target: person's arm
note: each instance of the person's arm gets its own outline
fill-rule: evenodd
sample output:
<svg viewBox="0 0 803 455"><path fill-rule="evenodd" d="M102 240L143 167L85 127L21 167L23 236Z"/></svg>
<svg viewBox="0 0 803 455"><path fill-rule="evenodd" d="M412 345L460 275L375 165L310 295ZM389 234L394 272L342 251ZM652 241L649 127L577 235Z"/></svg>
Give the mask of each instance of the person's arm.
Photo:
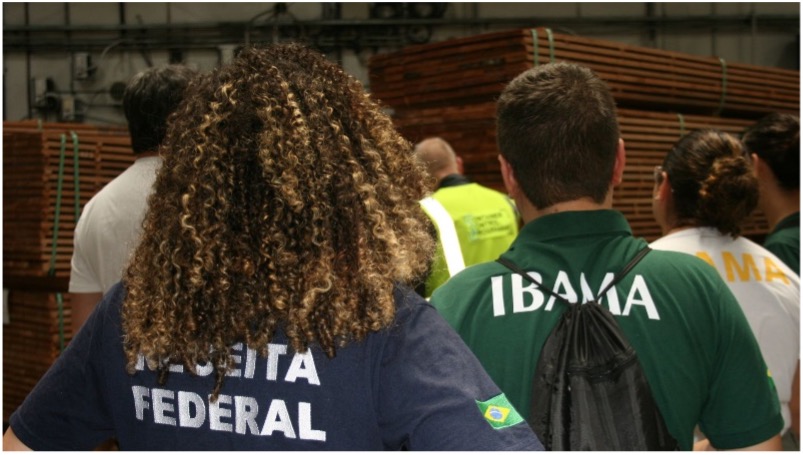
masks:
<svg viewBox="0 0 803 455"><path fill-rule="evenodd" d="M9 427L4 434L3 439L3 451L31 451L31 449L19 440L10 427Z"/></svg>
<svg viewBox="0 0 803 455"><path fill-rule="evenodd" d="M779 451L783 450L781 436L777 435L765 441L752 446L736 449L732 449L730 450L747 451ZM693 451L716 451L717 449L713 447L708 439L704 439L695 443Z"/></svg>
<svg viewBox="0 0 803 455"><path fill-rule="evenodd" d="M700 429L707 437L715 449L723 450L780 450L782 446L780 436L784 423L778 396L771 373L767 367L753 332L737 300L724 281L717 273L716 279L710 278L714 291L707 298L716 309L715 342L718 347L717 358L709 383L710 392L704 405L699 422ZM717 272L710 266L707 270L697 270L699 274Z"/></svg>
<svg viewBox="0 0 803 455"><path fill-rule="evenodd" d="M752 446L736 449L732 450L747 451L779 451L783 450L782 445L782 440L780 435L777 435L761 443Z"/></svg>
<svg viewBox="0 0 803 455"><path fill-rule="evenodd" d="M798 441L800 438L800 421L799 423L800 414L800 361L798 361L793 379L792 388L792 392L789 404L791 413L791 425L790 430Z"/></svg>
<svg viewBox="0 0 803 455"><path fill-rule="evenodd" d="M70 293L70 300L72 307L71 324L73 336L75 335L87 319L93 310L95 306L99 303L103 296L104 295L99 292L94 293Z"/></svg>
<svg viewBox="0 0 803 455"><path fill-rule="evenodd" d="M390 449L405 447L411 451L461 451L544 450L543 446L528 425L484 370L479 362L459 336L434 309L411 291L398 289L395 298L399 308L394 325L383 334L381 348L375 358L377 385L372 392L377 406L384 446Z"/></svg>

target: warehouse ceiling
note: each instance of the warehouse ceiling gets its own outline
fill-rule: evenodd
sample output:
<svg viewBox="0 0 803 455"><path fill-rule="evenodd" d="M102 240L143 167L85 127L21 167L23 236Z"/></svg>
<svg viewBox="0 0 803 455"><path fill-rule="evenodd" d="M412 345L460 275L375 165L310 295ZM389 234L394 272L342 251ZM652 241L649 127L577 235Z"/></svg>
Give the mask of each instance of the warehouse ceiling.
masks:
<svg viewBox="0 0 803 455"><path fill-rule="evenodd" d="M101 51L113 46L118 50L157 49L210 49L233 43L279 42L292 40L304 42L324 50L348 49L356 51L373 48L400 48L408 45L428 42L434 29L441 27L467 26L487 29L547 26L557 30L567 30L588 35L626 30L632 33L658 30L679 32L715 30L719 32L752 30L757 27L783 32L798 33L800 18L787 15L738 15L654 17L553 17L537 16L509 18L446 19L442 18L447 3L376 3L371 10L371 18L362 20L330 19L298 20L282 11L282 2L272 8L246 21L222 22L154 24L143 23L108 25L5 25L3 29L3 51L52 52Z"/></svg>

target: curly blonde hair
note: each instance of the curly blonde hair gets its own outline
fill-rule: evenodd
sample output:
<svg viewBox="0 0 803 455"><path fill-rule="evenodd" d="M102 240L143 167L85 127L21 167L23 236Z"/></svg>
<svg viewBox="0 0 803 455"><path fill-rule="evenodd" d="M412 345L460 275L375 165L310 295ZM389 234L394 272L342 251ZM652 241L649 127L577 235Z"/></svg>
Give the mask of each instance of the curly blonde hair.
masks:
<svg viewBox="0 0 803 455"><path fill-rule="evenodd" d="M363 90L361 84L323 56L298 44L245 49L233 62L192 82L183 103L172 116L162 152L164 158L143 223L143 236L123 277L127 294L121 311L128 371L133 374L139 354L166 381L169 363L181 363L191 371L208 362L216 367L215 397L219 393L225 373L232 367L230 346L241 342L265 355L277 328L284 332L297 353L316 343L331 358L339 347L389 326L395 314L393 290L397 283L413 284L425 274L434 246L417 201L426 194L425 173L413 157L411 144L396 132L390 120Z"/></svg>

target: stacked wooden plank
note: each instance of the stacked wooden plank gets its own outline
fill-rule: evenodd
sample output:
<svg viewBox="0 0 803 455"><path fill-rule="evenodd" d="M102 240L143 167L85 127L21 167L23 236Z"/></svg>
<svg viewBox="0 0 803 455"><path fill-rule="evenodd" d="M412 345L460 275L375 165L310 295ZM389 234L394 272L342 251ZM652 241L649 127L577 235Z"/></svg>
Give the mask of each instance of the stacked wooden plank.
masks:
<svg viewBox="0 0 803 455"><path fill-rule="evenodd" d="M3 208L4 218L3 241L3 265L7 288L11 285L8 278L55 276L63 279L69 276L73 232L76 220L76 202L79 211L97 191L128 167L134 160L127 131L123 129L93 129L84 125L56 124L45 124L41 130L29 127L32 123L6 123L3 132Z"/></svg>
<svg viewBox="0 0 803 455"><path fill-rule="evenodd" d="M752 121L741 119L730 119L707 116L685 115L626 109L620 109L618 118L622 137L625 142L627 154L627 163L622 183L614 192L614 207L626 215L633 228L639 235L652 240L660 236L660 230L652 215L653 168L661 164L666 154L683 134L696 129L715 128L738 136ZM481 184L503 191L504 187L499 170L497 157L494 103L482 103L450 108L441 107L406 111L397 115L394 120L400 132L413 143L431 136L440 136L450 143L463 159L465 173ZM762 215L757 213L746 225L745 232L749 234L764 234L767 228L766 221Z"/></svg>
<svg viewBox="0 0 803 455"><path fill-rule="evenodd" d="M50 293L11 290L8 295L9 317L11 323L3 326L3 418L6 423L11 414L22 402L59 354L61 350L70 340L71 308L68 295L64 294L60 309L56 294Z"/></svg>
<svg viewBox="0 0 803 455"><path fill-rule="evenodd" d="M494 100L510 80L533 65L556 61L570 61L590 67L609 84L619 107L619 121L628 159L623 182L614 192L614 206L626 215L636 235L652 240L660 236L660 230L652 215L653 170L682 135L695 129L714 128L738 135L759 117L773 111L797 113L799 108L799 72L724 62L720 60L553 33L546 29L506 31L411 47L395 53L376 56L369 63L372 95L392 110L394 121L403 135L413 143L430 136L439 136L450 142L463 159L466 175L480 183L503 191L497 156ZM763 214L757 213L746 223L745 234L758 237L766 234L767 224Z"/></svg>
<svg viewBox="0 0 803 455"><path fill-rule="evenodd" d="M609 84L620 106L652 109L656 106L682 110L687 113L710 114L755 118L757 113L781 112L797 113L799 109L799 71L735 63L714 57L703 57L551 32L548 28L506 31L410 47L398 52L376 56L369 62L369 74L372 91L376 98L397 109L402 107L458 105L492 100L512 78L527 68L552 61L568 61L582 64L592 69Z"/></svg>
<svg viewBox="0 0 803 455"><path fill-rule="evenodd" d="M3 122L3 265L4 291L9 292L7 301L9 318L3 327L3 416L6 421L71 338L70 321L71 312L67 290L73 245L72 240L78 213L95 193L129 166L134 159L127 130L123 128L107 128L78 124L61 124L29 122Z"/></svg>
<svg viewBox="0 0 803 455"><path fill-rule="evenodd" d="M370 86L373 96L394 109L439 106L460 106L492 100L510 80L522 71L532 66L531 57L526 51L526 35L519 29L409 47L395 53L376 55L369 60L369 72Z"/></svg>
<svg viewBox="0 0 803 455"><path fill-rule="evenodd" d="M747 120L706 116L684 115L648 111L619 109L620 131L626 147L626 165L622 183L614 191L614 208L624 213L634 231L651 241L661 236L661 231L654 218L652 211L652 193L654 186L653 173L655 166L661 165L666 155L678 139L690 131L711 128L720 130L739 137L746 127L754 122ZM745 222L743 231L745 235L758 236L766 234L768 228L766 218L757 210L750 219Z"/></svg>

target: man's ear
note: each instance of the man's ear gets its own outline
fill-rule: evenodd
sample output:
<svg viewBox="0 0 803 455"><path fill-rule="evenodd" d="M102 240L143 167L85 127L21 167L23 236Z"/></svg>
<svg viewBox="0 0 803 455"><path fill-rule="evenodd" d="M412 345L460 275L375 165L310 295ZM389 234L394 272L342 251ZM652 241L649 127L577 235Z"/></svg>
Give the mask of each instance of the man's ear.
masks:
<svg viewBox="0 0 803 455"><path fill-rule="evenodd" d="M751 163L752 171L755 176L760 179L761 175L761 171L759 171L759 167L763 165L763 163L759 157L756 153L750 153L749 158Z"/></svg>
<svg viewBox="0 0 803 455"><path fill-rule="evenodd" d="M620 138L617 146L616 155L611 182L612 186L615 187L622 183L625 166L626 162L625 155L625 148L623 139Z"/></svg>
<svg viewBox="0 0 803 455"><path fill-rule="evenodd" d="M776 179L774 174L765 161L764 161L755 153L750 154L752 164L753 172L759 181L759 182L766 181L772 181Z"/></svg>
<svg viewBox="0 0 803 455"><path fill-rule="evenodd" d="M667 201L672 195L672 190L668 175L665 171L661 171L661 182L654 185L654 189L653 196L655 200L662 200Z"/></svg>
<svg viewBox="0 0 803 455"><path fill-rule="evenodd" d="M663 171L661 173L660 183L656 182L653 189L652 211L655 219L661 229L663 235L667 235L671 227L670 221L674 204L672 199L673 195L670 182L667 173Z"/></svg>
<svg viewBox="0 0 803 455"><path fill-rule="evenodd" d="M464 167L462 158L460 156L456 156L455 159L457 169L459 174L462 175L464 174Z"/></svg>
<svg viewBox="0 0 803 455"><path fill-rule="evenodd" d="M498 155L498 159L500 164L500 170L506 190L509 196L514 199L522 192L515 177L511 164L501 155Z"/></svg>

